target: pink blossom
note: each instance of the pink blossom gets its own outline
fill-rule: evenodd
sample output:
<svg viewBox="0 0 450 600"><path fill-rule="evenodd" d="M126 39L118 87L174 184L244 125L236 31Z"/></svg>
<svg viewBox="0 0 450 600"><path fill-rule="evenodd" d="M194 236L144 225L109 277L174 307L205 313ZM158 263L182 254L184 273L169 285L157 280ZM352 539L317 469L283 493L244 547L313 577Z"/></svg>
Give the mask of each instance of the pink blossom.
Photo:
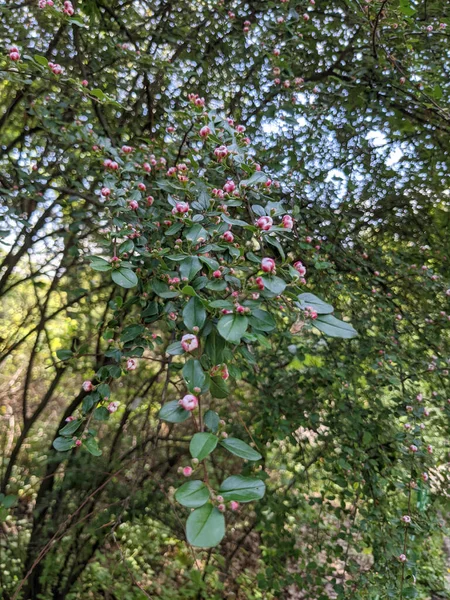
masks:
<svg viewBox="0 0 450 600"><path fill-rule="evenodd" d="M226 146L222 145L218 147L214 150L215 157L221 160L227 156L228 154L228 150Z"/></svg>
<svg viewBox="0 0 450 600"><path fill-rule="evenodd" d="M272 273L275 269L275 261L271 258L267 258L267 257L262 259L261 264L261 269L266 272L268 273Z"/></svg>
<svg viewBox="0 0 450 600"><path fill-rule="evenodd" d="M233 180L228 180L223 187L224 191L227 193L232 193L236 188L236 186Z"/></svg>
<svg viewBox="0 0 450 600"><path fill-rule="evenodd" d="M172 214L176 215L177 214L183 214L188 212L190 208L189 203L187 202L177 202L175 206L172 210Z"/></svg>
<svg viewBox="0 0 450 600"><path fill-rule="evenodd" d="M68 0L66 0L64 3L64 8L63 12L69 16L72 16L74 13L74 9L72 3Z"/></svg>
<svg viewBox="0 0 450 600"><path fill-rule="evenodd" d="M121 402L115 401L108 403L107 410L111 413L112 413L116 412Z"/></svg>
<svg viewBox="0 0 450 600"><path fill-rule="evenodd" d="M191 334L186 334L182 337L181 341L181 345L184 351L187 352L191 352L198 348L199 344L198 339L195 335Z"/></svg>
<svg viewBox="0 0 450 600"><path fill-rule="evenodd" d="M101 195L105 197L109 196L111 194L111 190L107 187L102 187L101 191Z"/></svg>
<svg viewBox="0 0 450 600"><path fill-rule="evenodd" d="M136 360L132 359L128 359L126 365L126 369L129 371L135 370L137 366Z"/></svg>
<svg viewBox="0 0 450 600"><path fill-rule="evenodd" d="M231 501L230 504L230 509L233 511L237 511L239 508L239 503L236 501Z"/></svg>
<svg viewBox="0 0 450 600"><path fill-rule="evenodd" d="M85 392L89 392L93 390L94 386L92 382L93 381L87 380L83 382L82 387Z"/></svg>
<svg viewBox="0 0 450 600"><path fill-rule="evenodd" d="M180 401L179 399L179 403L185 410L190 411L194 410L198 405L198 398L194 395L190 394L186 394Z"/></svg>
<svg viewBox="0 0 450 600"><path fill-rule="evenodd" d="M129 205L130 209L135 210L137 210L139 207L139 205L137 201L133 200L132 199L129 203Z"/></svg>
<svg viewBox="0 0 450 600"><path fill-rule="evenodd" d="M121 149L123 153L128 154L132 153L133 152L133 148L131 146L123 145Z"/></svg>
<svg viewBox="0 0 450 600"><path fill-rule="evenodd" d="M282 219L282 227L286 229L291 230L293 229L294 222L291 216L289 215L284 215Z"/></svg>
<svg viewBox="0 0 450 600"><path fill-rule="evenodd" d="M88 85L88 81L86 80L82 80L81 83L82 86L87 87Z"/></svg>
<svg viewBox="0 0 450 600"><path fill-rule="evenodd" d="M205 126L200 129L199 134L201 137L205 138L209 136L211 132L211 129L207 126Z"/></svg>
<svg viewBox="0 0 450 600"><path fill-rule="evenodd" d="M212 274L214 278L221 278L222 276L222 274L220 270L215 270Z"/></svg>
<svg viewBox="0 0 450 600"><path fill-rule="evenodd" d="M398 556L398 560L403 563L407 561L407 558L405 554L401 554Z"/></svg>
<svg viewBox="0 0 450 600"><path fill-rule="evenodd" d="M257 227L264 231L269 231L273 224L273 219L269 216L262 216L257 219L256 224Z"/></svg>
<svg viewBox="0 0 450 600"><path fill-rule="evenodd" d="M293 268L298 272L301 277L302 275L302 277L306 275L306 269L301 261L298 261L293 264Z"/></svg>
<svg viewBox="0 0 450 600"><path fill-rule="evenodd" d="M190 477L191 476L193 471L192 467L188 466L185 466L182 471L184 476L186 477Z"/></svg>
<svg viewBox="0 0 450 600"><path fill-rule="evenodd" d="M234 236L232 232L231 231L227 231L223 234L222 238L227 242L232 243L234 240Z"/></svg>
<svg viewBox="0 0 450 600"><path fill-rule="evenodd" d="M76 447L80 447L82 445L82 441L78 439L75 442Z"/></svg>

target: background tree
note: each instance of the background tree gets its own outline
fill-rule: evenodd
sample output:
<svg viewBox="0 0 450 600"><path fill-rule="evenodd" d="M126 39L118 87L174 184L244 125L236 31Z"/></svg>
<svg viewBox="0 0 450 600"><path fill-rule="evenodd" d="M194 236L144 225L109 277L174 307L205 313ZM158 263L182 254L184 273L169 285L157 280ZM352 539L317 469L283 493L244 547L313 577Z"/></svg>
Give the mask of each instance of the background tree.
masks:
<svg viewBox="0 0 450 600"><path fill-rule="evenodd" d="M12 597L22 581L22 598L134 597L241 598L339 597L364 598L445 596L441 520L446 513L448 414L448 180L448 7L437 1L305 2L107 2L84 2L71 6L23 4L1 7L0 38L3 42L1 111L1 189L4 245L0 286L4 316L2 331L2 477L3 531L0 585L6 598ZM106 224L102 162L111 149L147 144L171 166L186 162L199 140L183 113L188 92L204 97L207 106L245 126L263 171L280 184L279 194L297 226L284 251L307 266L307 288L349 319L360 335L350 342L322 338L301 321L247 350L252 353L224 414L229 435L258 442L269 492L258 505L248 505L232 515L233 527L218 550L203 552L185 546L183 520L188 512L175 506L172 489L183 483L177 470L189 457L185 430L158 425L157 412L167 387L168 362L139 360L138 369L111 388L120 410L97 428L104 455L92 458L83 450L57 455L51 445L68 417L79 410L87 395L80 383L113 360L104 354L108 321L121 336L130 316L121 310L132 292L112 286L109 275L91 271L86 255L98 255ZM212 465L216 479L241 469L242 461L219 458ZM77 359L66 362L61 351L76 353ZM167 330L160 330L163 349L169 341ZM62 74L48 68L47 61L61 65ZM15 45L21 60L10 57ZM281 260L275 246L269 254Z"/></svg>

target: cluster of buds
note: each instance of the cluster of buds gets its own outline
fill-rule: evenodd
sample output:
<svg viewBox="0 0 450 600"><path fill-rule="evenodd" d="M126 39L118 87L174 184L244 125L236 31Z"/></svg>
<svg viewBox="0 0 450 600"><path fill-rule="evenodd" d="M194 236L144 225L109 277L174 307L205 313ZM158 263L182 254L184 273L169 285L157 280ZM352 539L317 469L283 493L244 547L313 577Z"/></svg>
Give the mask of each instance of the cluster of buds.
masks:
<svg viewBox="0 0 450 600"><path fill-rule="evenodd" d="M65 0L64 5L63 11L66 15L71 16L74 14L74 9L72 3L71 4L70 0Z"/></svg>
<svg viewBox="0 0 450 600"><path fill-rule="evenodd" d="M43 9L47 6L52 7L54 6L54 4L53 0L39 0L38 5L39 9Z"/></svg>
<svg viewBox="0 0 450 600"><path fill-rule="evenodd" d="M197 94L190 93L189 95L188 93L188 98L191 103L198 107L204 107L205 105L205 99Z"/></svg>
<svg viewBox="0 0 450 600"><path fill-rule="evenodd" d="M113 170L118 170L119 168L119 166L117 162L111 160L111 159L108 158L104 160L103 165L105 168Z"/></svg>
<svg viewBox="0 0 450 600"><path fill-rule="evenodd" d="M9 50L9 56L10 60L15 61L19 61L20 59L20 54L18 49L16 46L12 46Z"/></svg>
<svg viewBox="0 0 450 600"><path fill-rule="evenodd" d="M60 65L52 62L48 62L48 66L51 71L56 75L59 75L63 73L63 67Z"/></svg>
<svg viewBox="0 0 450 600"><path fill-rule="evenodd" d="M317 318L318 314L316 310L309 306L306 306L304 310L305 317L310 318L314 320Z"/></svg>

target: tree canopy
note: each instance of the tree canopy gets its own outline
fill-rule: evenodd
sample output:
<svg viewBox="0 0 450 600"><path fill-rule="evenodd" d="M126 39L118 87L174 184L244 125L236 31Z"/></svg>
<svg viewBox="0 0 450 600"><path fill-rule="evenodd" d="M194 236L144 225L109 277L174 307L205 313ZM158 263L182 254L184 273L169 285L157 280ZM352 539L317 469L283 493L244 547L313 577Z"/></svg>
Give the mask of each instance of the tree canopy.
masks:
<svg viewBox="0 0 450 600"><path fill-rule="evenodd" d="M0 445L0 591L6 599L155 598L323 599L445 598L449 594L444 546L448 523L449 347L449 66L450 6L438 0L197 0L26 1L0 6L0 216L0 289L3 319L0 325Z"/></svg>

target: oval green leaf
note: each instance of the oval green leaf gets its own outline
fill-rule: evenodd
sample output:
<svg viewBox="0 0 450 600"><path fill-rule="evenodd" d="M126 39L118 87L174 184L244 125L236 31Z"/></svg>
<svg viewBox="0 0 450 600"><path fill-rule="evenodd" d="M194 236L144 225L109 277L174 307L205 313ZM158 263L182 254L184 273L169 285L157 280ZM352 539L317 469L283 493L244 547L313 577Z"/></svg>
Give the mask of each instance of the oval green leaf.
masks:
<svg viewBox="0 0 450 600"><path fill-rule="evenodd" d="M204 548L208 548L216 546L221 542L225 534L225 519L223 514L215 507L212 504L208 503L193 511L188 517L186 525L186 533L187 541L193 546Z"/></svg>
<svg viewBox="0 0 450 600"><path fill-rule="evenodd" d="M124 267L120 267L119 269L113 270L111 275L112 279L115 283L121 287L128 289L136 286L138 282L138 279L136 275L131 269Z"/></svg>
<svg viewBox="0 0 450 600"><path fill-rule="evenodd" d="M201 461L213 451L216 447L218 442L218 437L210 433L205 432L197 433L192 437L189 448L192 457L197 459Z"/></svg>
<svg viewBox="0 0 450 600"><path fill-rule="evenodd" d="M190 508L197 508L204 505L208 501L210 496L209 491L205 484L199 480L185 482L175 493L175 498L180 505Z"/></svg>
<svg viewBox="0 0 450 600"><path fill-rule="evenodd" d="M325 334L331 337L335 337L349 339L357 336L358 334L351 324L338 319L332 315L326 315L318 317L313 323L314 326Z"/></svg>
<svg viewBox="0 0 450 600"><path fill-rule="evenodd" d="M158 415L159 419L169 422L174 423L179 423L183 422L189 418L190 412L185 410L179 405L177 400L166 403L160 410Z"/></svg>
<svg viewBox="0 0 450 600"><path fill-rule="evenodd" d="M221 440L221 445L233 454L241 458L251 461L256 461L261 459L262 455L246 443L238 438L233 438L232 437Z"/></svg>
<svg viewBox="0 0 450 600"><path fill-rule="evenodd" d="M221 318L218 323L217 326L218 331L223 338L228 341L234 343L239 343L246 331L248 326L248 318L242 315L236 314L231 315L226 315Z"/></svg>
<svg viewBox="0 0 450 600"><path fill-rule="evenodd" d="M263 481L253 478L241 476L231 476L224 481L221 486L219 492L227 502L233 500L241 502L248 502L261 499L265 493L265 485Z"/></svg>

